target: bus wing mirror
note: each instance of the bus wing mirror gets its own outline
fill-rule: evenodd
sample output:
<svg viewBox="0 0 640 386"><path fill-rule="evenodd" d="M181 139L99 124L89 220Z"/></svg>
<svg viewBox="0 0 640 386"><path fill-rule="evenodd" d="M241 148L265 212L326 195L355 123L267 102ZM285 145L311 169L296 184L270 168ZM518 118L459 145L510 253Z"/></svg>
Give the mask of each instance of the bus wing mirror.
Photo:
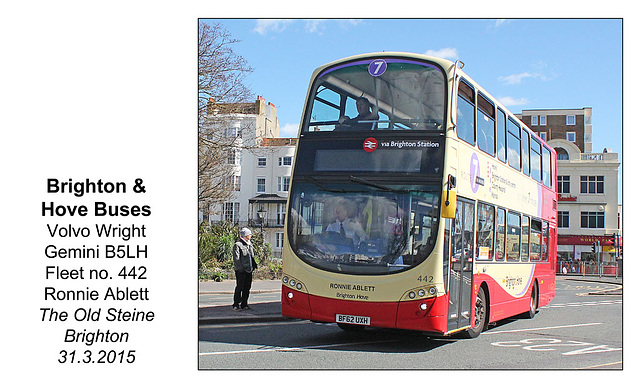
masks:
<svg viewBox="0 0 640 386"><path fill-rule="evenodd" d="M456 191L452 190L456 185L456 179L453 175L449 174L448 176L448 180L446 184L446 189L443 193L443 197L442 210L441 210L443 218L455 218L456 206Z"/></svg>

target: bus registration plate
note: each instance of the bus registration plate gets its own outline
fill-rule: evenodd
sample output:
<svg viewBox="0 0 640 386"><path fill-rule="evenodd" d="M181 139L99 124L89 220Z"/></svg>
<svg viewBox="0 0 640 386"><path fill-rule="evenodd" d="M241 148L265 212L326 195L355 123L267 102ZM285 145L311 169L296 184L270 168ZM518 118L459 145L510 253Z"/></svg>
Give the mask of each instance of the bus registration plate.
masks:
<svg viewBox="0 0 640 386"><path fill-rule="evenodd" d="M343 314L336 314L336 322L339 323L344 323L362 325L370 325L370 317L364 316L345 315Z"/></svg>

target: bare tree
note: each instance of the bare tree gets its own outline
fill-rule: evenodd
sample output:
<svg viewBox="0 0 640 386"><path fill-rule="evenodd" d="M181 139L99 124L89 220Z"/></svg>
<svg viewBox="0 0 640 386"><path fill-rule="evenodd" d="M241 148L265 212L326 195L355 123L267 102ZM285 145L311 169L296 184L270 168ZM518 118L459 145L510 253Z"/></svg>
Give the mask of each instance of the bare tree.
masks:
<svg viewBox="0 0 640 386"><path fill-rule="evenodd" d="M198 70L199 116L201 120L210 118L211 102L223 104L227 107L217 106L218 114L234 113L234 104L250 101L251 93L242 81L253 71L244 58L235 53L232 46L240 41L231 37L230 33L219 24L209 24L202 21L199 25Z"/></svg>
<svg viewBox="0 0 640 386"><path fill-rule="evenodd" d="M241 131L230 132L228 129L238 113L242 113L251 98L251 93L243 82L253 70L245 59L235 53L232 46L240 41L232 38L227 30L219 24L211 24L201 21L199 25L198 68L198 82L199 168L199 204L201 209L207 212L213 203L222 203L230 200L234 196L233 179L235 153L243 144Z"/></svg>

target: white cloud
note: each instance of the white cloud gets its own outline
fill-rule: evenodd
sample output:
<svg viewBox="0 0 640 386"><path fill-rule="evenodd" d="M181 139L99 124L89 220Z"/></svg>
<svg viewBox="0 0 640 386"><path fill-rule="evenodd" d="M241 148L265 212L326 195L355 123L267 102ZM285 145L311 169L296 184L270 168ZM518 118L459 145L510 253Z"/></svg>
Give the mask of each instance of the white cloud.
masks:
<svg viewBox="0 0 640 386"><path fill-rule="evenodd" d="M501 97L497 99L506 107L512 106L516 106L525 105L529 103L529 100L525 98L516 98L510 97L506 96L508 97Z"/></svg>
<svg viewBox="0 0 640 386"><path fill-rule="evenodd" d="M457 50L458 49L447 47L449 48L443 48L439 50L429 50L425 52L425 55L433 56L452 60L457 60L459 57Z"/></svg>
<svg viewBox="0 0 640 386"><path fill-rule="evenodd" d="M288 123L283 126L280 127L279 135L283 138L296 138L298 135L299 125L296 123Z"/></svg>
<svg viewBox="0 0 640 386"><path fill-rule="evenodd" d="M305 31L310 33L314 33L316 32L321 33L324 28L324 24L328 21L326 20L315 19L311 20L306 20L305 23Z"/></svg>
<svg viewBox="0 0 640 386"><path fill-rule="evenodd" d="M534 76L530 73L526 72L525 73L515 74L504 76L499 77L499 80L508 84L520 84L522 80L522 79L531 77Z"/></svg>
<svg viewBox="0 0 640 386"><path fill-rule="evenodd" d="M337 20L327 19L307 19L303 20L304 25L304 31L308 33L313 33L321 35L327 28L328 23L335 23L343 29L347 29L358 25L363 21L359 19L341 19ZM269 33L279 33L285 30L298 20L290 19L258 19L253 31L265 36Z"/></svg>
<svg viewBox="0 0 640 386"><path fill-rule="evenodd" d="M256 21L256 25L253 31L257 32L262 35L265 35L270 32L282 32L294 21L289 19L260 19Z"/></svg>
<svg viewBox="0 0 640 386"><path fill-rule="evenodd" d="M506 76L499 77L499 80L509 85L520 84L523 79L530 78L538 79L544 81L549 79L548 77L542 74L538 73L533 73L526 72L518 74L513 74Z"/></svg>
<svg viewBox="0 0 640 386"><path fill-rule="evenodd" d="M336 20L338 24L344 28L347 28L351 26L356 26L362 23L362 19L339 19L337 20Z"/></svg>
<svg viewBox="0 0 640 386"><path fill-rule="evenodd" d="M503 25L503 24L507 24L513 21L509 19L497 19L495 22L494 27L497 28Z"/></svg>

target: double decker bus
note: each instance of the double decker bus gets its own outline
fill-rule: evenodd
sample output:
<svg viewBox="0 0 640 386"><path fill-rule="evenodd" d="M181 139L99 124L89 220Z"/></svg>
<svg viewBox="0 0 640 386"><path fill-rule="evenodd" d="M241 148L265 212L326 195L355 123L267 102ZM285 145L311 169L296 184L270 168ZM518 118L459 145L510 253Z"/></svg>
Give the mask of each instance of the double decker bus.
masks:
<svg viewBox="0 0 640 386"><path fill-rule="evenodd" d="M490 323L520 314L530 318L554 297L557 233L556 154L550 147L462 70L462 63L416 54L384 52L350 57L321 66L313 73L304 109L290 188L283 255L282 316L321 322L334 322L346 330L376 327L419 330L441 335L478 336Z"/></svg>

